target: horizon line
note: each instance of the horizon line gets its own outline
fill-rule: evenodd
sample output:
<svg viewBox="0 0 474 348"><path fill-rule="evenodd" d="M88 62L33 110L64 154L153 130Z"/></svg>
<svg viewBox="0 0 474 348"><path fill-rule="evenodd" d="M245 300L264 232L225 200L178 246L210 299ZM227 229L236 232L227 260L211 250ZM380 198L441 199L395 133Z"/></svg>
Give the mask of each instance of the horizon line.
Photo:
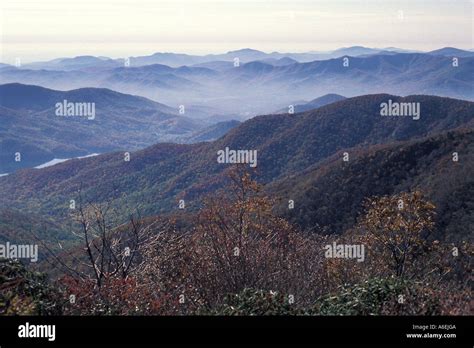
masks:
<svg viewBox="0 0 474 348"><path fill-rule="evenodd" d="M82 57L90 57L116 60L129 58L146 57L158 54L170 54L194 56L203 57L215 55L221 55L246 50L259 52L270 55L271 54L328 54L333 53L338 50L354 48L360 48L378 50L394 51L399 50L412 52L397 52L398 54L415 53L427 53L443 49L456 49L470 52L474 52L474 48L462 48L454 46L445 46L429 50L425 50L392 46L382 47L374 47L359 45L353 45L351 46L341 46L334 49L317 51L318 50L295 50L291 51L277 50L264 50L247 47L236 49L217 51L210 51L207 53L196 53L180 51L151 51L147 53L139 55L133 55L125 56L121 55L85 54L66 56L55 56L55 57L42 60L28 60L23 63L26 64L47 62L59 59L72 59ZM8 61L0 58L0 63L10 65L15 65L7 62ZM16 58L22 58L21 56Z"/></svg>

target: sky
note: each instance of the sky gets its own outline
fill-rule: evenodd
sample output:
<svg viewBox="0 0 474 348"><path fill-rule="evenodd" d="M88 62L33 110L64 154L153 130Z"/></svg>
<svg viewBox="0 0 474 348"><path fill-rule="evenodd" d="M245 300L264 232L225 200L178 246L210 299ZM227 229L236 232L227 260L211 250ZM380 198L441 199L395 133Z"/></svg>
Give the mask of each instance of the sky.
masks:
<svg viewBox="0 0 474 348"><path fill-rule="evenodd" d="M473 37L474 0L199 0L0 0L0 61L12 64L18 57L23 62L39 61L62 57L71 57L81 55L107 56L112 58L147 55L157 52L171 52L197 54L220 53L243 48L253 48L268 52L276 51L283 52L325 51L338 48L359 45L370 47L395 47L420 50L429 50L450 46L466 49L474 48Z"/></svg>

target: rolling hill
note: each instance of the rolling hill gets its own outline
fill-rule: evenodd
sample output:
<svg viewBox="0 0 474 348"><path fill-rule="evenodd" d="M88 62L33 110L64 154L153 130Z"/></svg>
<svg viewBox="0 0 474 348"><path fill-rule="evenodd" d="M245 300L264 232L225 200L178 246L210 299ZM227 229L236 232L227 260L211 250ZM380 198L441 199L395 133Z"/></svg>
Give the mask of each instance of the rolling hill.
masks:
<svg viewBox="0 0 474 348"><path fill-rule="evenodd" d="M124 94L105 89L87 88L62 92L37 86L17 84L0 85L0 173L10 172L22 168L35 166L56 158L65 158L81 156L93 153L102 153L121 149L131 151L159 142L170 141L185 135L190 135L204 126L181 115L176 115L177 110L141 97ZM56 104L65 101L75 103L95 103L95 117L72 116L66 117L56 115ZM21 153L21 161L15 162L15 153Z"/></svg>
<svg viewBox="0 0 474 348"><path fill-rule="evenodd" d="M324 234L340 233L354 226L358 218L363 212L363 202L368 197L394 194L405 191L421 190L435 206L437 211L437 229L430 238L448 240L455 243L473 238L470 228L474 223L474 180L472 176L474 169L474 129L447 132L442 134L404 142L398 142L364 148L346 149L350 156L348 161L344 163L342 151L332 156L325 161L293 177L273 183L267 189L273 194L283 198L283 203L276 209L280 214L305 230ZM288 199L294 200L295 209L288 210ZM460 158L458 162L452 161L455 151Z"/></svg>

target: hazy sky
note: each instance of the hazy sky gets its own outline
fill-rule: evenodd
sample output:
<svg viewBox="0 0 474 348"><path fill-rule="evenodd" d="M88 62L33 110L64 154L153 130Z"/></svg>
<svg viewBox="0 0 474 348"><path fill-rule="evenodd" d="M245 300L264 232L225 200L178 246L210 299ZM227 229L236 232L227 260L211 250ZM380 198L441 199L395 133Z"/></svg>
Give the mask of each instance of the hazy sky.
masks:
<svg viewBox="0 0 474 348"><path fill-rule="evenodd" d="M135 56L167 51L198 54L223 52L247 47L268 51L298 52L315 50L320 51L355 45L362 45L370 47L397 47L426 50L449 46L473 49L473 1L467 0L120 0L0 0L0 60L12 64L17 56L24 62L79 55L99 55L113 57Z"/></svg>

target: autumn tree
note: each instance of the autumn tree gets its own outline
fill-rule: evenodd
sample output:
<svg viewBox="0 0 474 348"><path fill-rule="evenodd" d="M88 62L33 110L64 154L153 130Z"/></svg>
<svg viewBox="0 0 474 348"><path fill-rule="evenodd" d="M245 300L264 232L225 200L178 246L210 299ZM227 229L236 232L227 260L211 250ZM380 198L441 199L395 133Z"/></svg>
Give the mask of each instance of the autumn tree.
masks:
<svg viewBox="0 0 474 348"><path fill-rule="evenodd" d="M430 245L427 241L427 237L434 227L435 205L424 199L420 191L409 193L404 192L399 194L368 199L365 204L366 212L359 225L365 234L365 241L368 245L371 255L380 261L379 267L381 267L388 261L388 266L395 276L401 277L405 276L409 267L414 267L426 251L430 250Z"/></svg>
<svg viewBox="0 0 474 348"><path fill-rule="evenodd" d="M236 166L229 173L229 185L218 194L208 198L204 208L200 211L194 233L192 234L189 247L191 259L188 281L192 283L197 296L204 305L210 306L222 301L227 294L239 293L247 288L279 291L287 296L311 292L315 287L312 275L316 274L315 268L322 266L322 259L316 260L315 253L307 239L298 233L296 229L283 219L278 217L273 213L274 201L262 193L261 187L252 178L252 173L242 166ZM300 304L303 297L299 297Z"/></svg>

